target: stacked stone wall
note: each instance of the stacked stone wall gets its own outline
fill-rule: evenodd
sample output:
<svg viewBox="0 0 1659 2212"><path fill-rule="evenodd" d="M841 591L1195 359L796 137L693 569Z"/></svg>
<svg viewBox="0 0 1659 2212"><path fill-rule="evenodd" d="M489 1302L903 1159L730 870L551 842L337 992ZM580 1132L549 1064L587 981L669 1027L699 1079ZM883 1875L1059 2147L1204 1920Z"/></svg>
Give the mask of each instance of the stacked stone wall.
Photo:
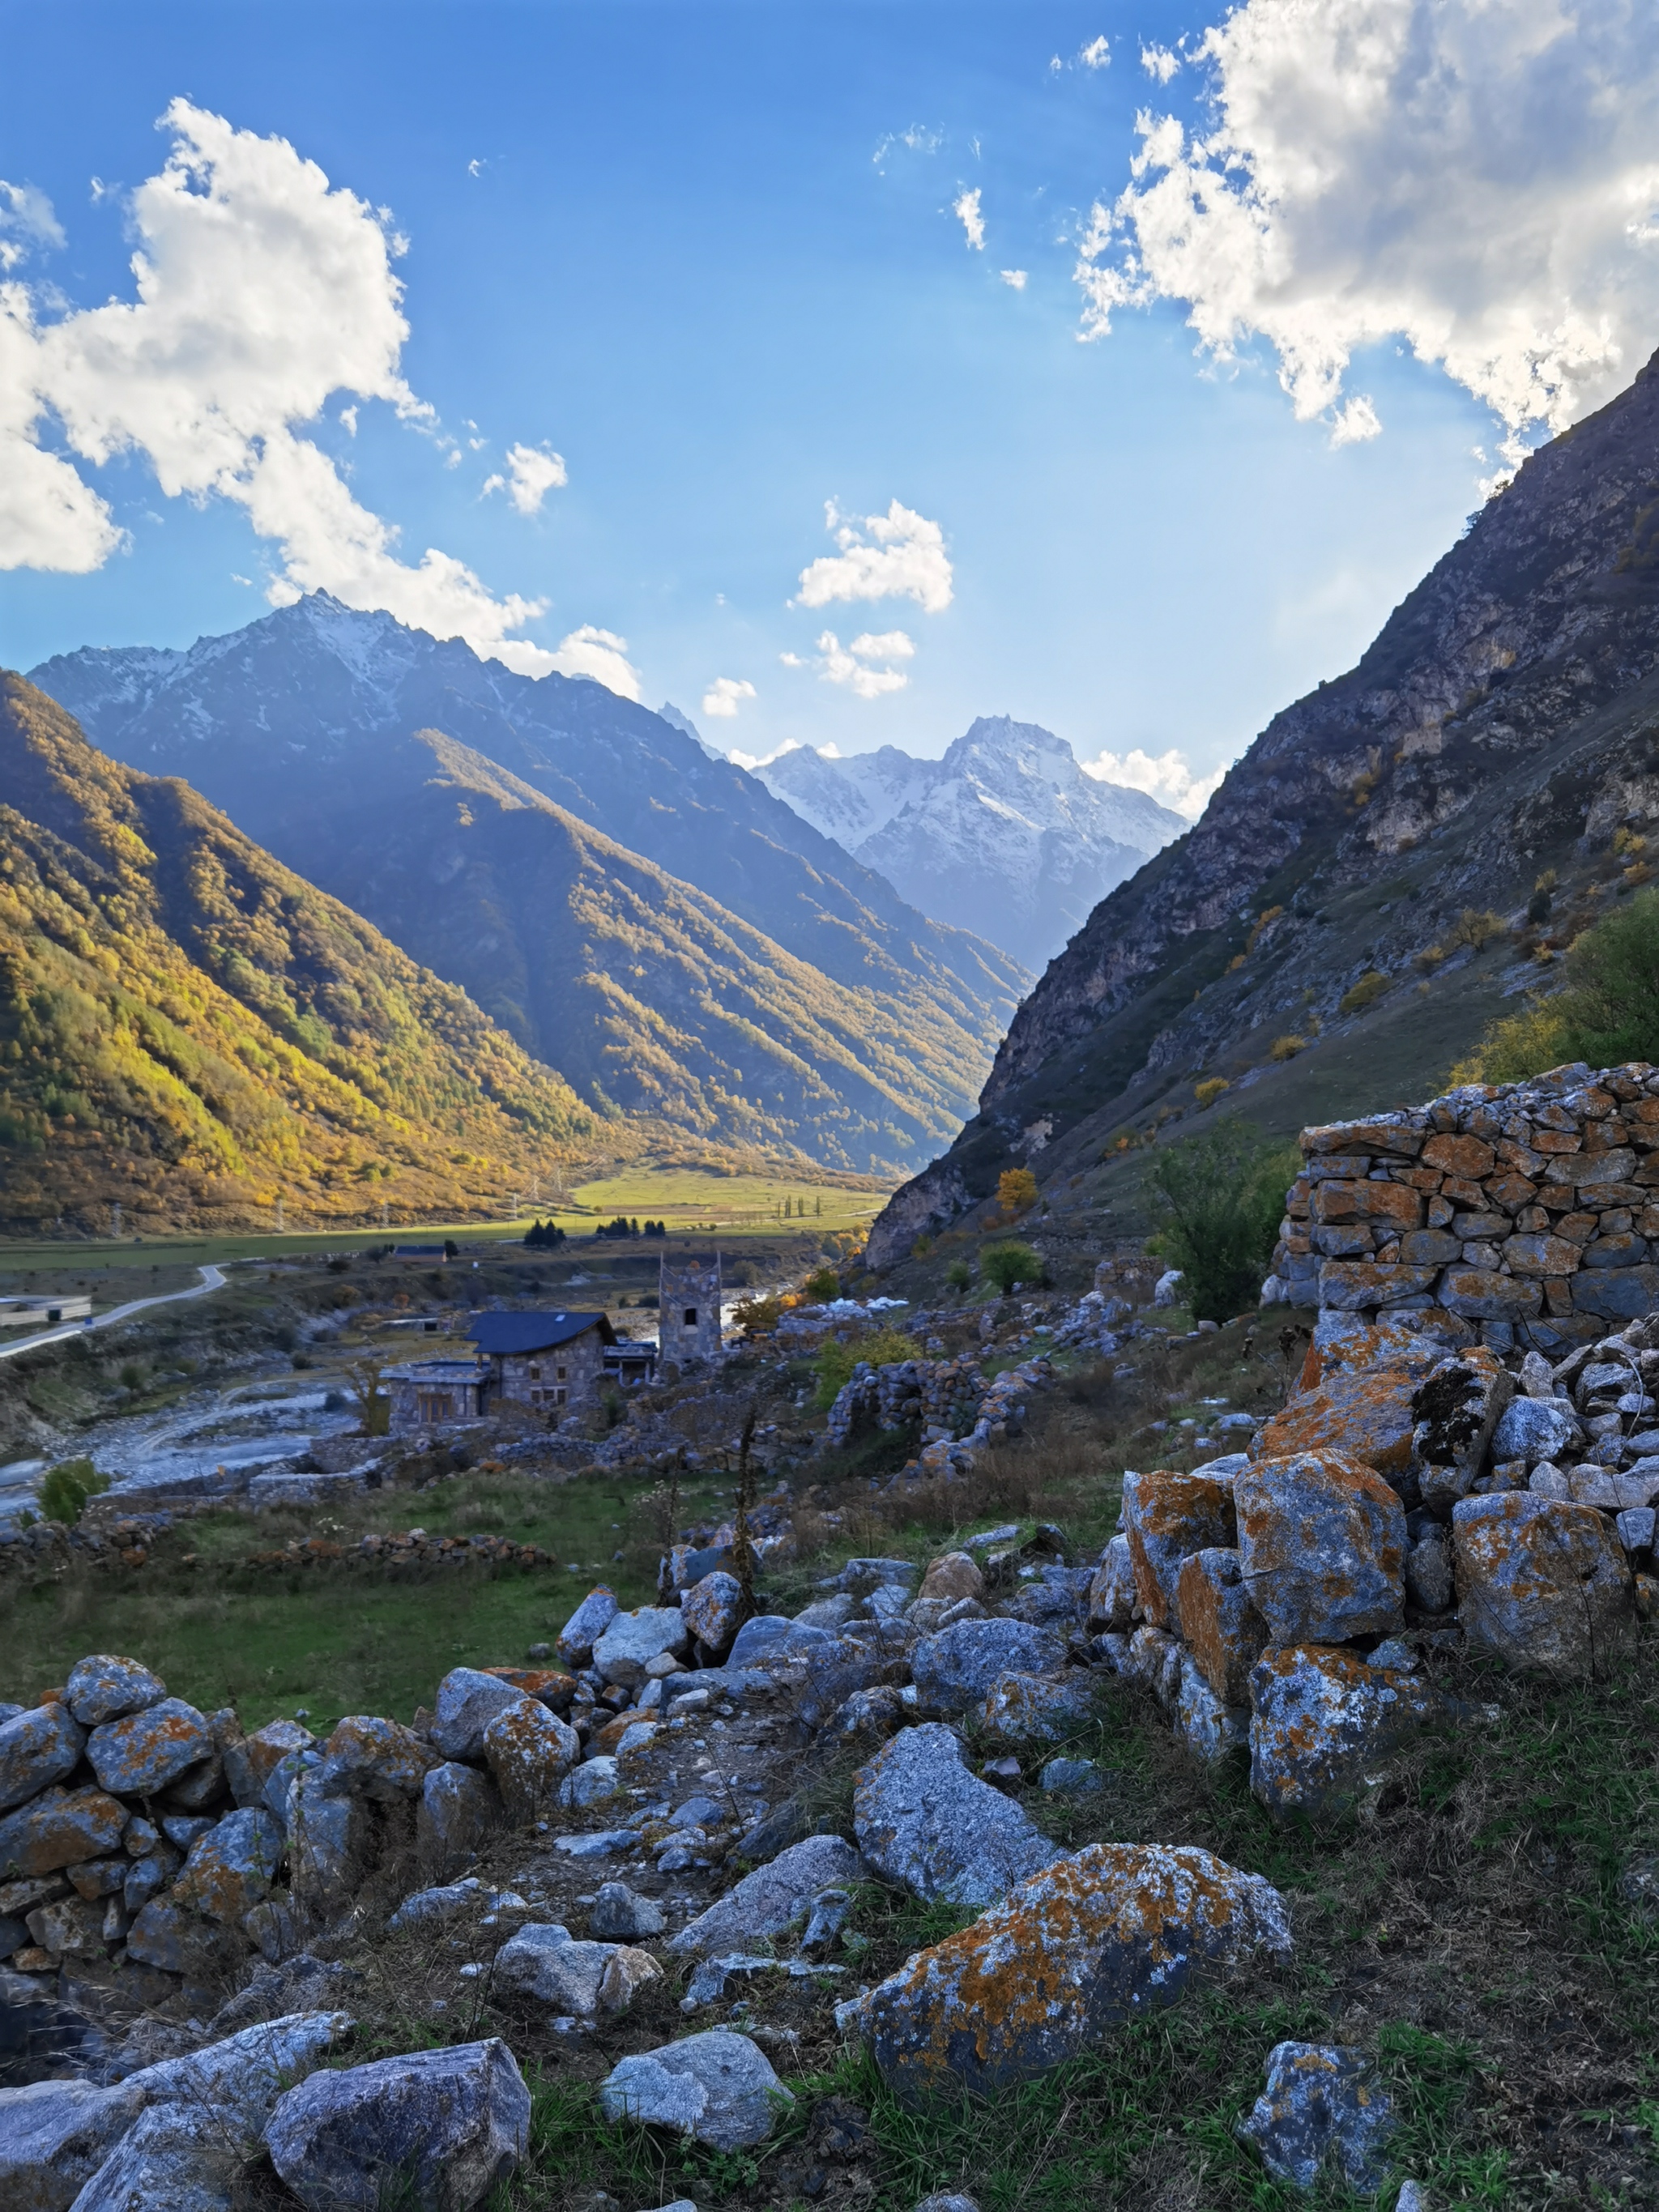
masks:
<svg viewBox="0 0 1659 2212"><path fill-rule="evenodd" d="M1420 1107L1303 1131L1304 1171L1291 1186L1266 1294L1268 1299L1371 1317L1431 1312L1497 1352L1534 1349L1556 1359L1659 1306L1659 1068L1636 1063L1598 1073L1576 1064L1519 1085L1463 1086Z"/></svg>

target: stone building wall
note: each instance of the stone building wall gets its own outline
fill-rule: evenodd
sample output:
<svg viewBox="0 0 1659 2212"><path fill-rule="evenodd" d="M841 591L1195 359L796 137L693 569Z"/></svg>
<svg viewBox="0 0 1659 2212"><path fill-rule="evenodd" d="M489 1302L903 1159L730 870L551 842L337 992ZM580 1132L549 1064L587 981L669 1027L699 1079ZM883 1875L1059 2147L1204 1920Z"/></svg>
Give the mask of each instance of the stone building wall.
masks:
<svg viewBox="0 0 1659 2212"><path fill-rule="evenodd" d="M659 1325L659 1355L662 1360L716 1359L721 1352L721 1255L716 1253L672 1258L665 1253L660 1260Z"/></svg>
<svg viewBox="0 0 1659 2212"><path fill-rule="evenodd" d="M1372 1318L1427 1311L1463 1325L1458 1334L1500 1352L1534 1348L1554 1358L1659 1307L1659 1068L1635 1063L1596 1073L1578 1063L1517 1085L1464 1086L1420 1107L1302 1132L1305 1168L1291 1188L1266 1297Z"/></svg>
<svg viewBox="0 0 1659 2212"><path fill-rule="evenodd" d="M520 1354L497 1355L492 1362L495 1372L491 1395L550 1417L591 1409L596 1404L603 1371L603 1332L592 1327L579 1336L556 1346Z"/></svg>

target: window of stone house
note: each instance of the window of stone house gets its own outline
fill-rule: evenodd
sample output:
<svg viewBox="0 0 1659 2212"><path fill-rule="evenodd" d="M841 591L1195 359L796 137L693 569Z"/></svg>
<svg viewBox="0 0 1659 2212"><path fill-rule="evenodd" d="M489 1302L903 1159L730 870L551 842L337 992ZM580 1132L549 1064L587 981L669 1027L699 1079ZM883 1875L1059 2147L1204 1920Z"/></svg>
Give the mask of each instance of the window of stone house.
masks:
<svg viewBox="0 0 1659 2212"><path fill-rule="evenodd" d="M558 1365L556 1370L556 1376L562 1380L567 1376L567 1368L562 1365Z"/></svg>
<svg viewBox="0 0 1659 2212"><path fill-rule="evenodd" d="M541 1378L542 1370L538 1364L531 1364L528 1368L528 1374L531 1381L538 1381Z"/></svg>
<svg viewBox="0 0 1659 2212"><path fill-rule="evenodd" d="M696 1325L698 1316L696 1307L689 1307L684 1310L684 1326L693 1327Z"/></svg>

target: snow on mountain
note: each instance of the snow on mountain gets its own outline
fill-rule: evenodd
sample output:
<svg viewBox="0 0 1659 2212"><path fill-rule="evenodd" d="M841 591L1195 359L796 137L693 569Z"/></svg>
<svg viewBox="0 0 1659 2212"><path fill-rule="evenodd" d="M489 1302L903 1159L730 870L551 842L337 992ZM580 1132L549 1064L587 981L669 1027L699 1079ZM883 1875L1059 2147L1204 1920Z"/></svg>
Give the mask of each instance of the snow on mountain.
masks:
<svg viewBox="0 0 1659 2212"><path fill-rule="evenodd" d="M890 745L849 758L793 746L752 771L803 818L892 883L903 898L938 920L970 927L1039 969L1066 944L1100 899L1188 825L1145 793L1085 775L1066 741L1041 727L1002 716L981 718L936 761L915 758Z"/></svg>

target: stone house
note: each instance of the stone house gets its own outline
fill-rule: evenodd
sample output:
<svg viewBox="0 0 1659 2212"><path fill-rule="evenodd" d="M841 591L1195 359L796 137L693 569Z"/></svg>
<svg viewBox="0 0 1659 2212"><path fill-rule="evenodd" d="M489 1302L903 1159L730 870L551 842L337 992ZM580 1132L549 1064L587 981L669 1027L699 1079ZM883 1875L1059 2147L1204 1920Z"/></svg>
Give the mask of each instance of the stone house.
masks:
<svg viewBox="0 0 1659 2212"><path fill-rule="evenodd" d="M477 1419L484 1413L489 1376L487 1367L474 1358L437 1358L414 1362L386 1370L383 1377L391 1398L390 1430L395 1435L416 1434L423 1430Z"/></svg>
<svg viewBox="0 0 1659 2212"><path fill-rule="evenodd" d="M565 1412L588 1411L597 1403L606 1350L617 1343L616 1334L605 1313L556 1311L538 1313L489 1313L475 1316L468 1331L488 1371L488 1402L509 1401L557 1421Z"/></svg>
<svg viewBox="0 0 1659 2212"><path fill-rule="evenodd" d="M659 1267L659 1344L661 1360L716 1359L721 1352L721 1258L718 1253L661 1257Z"/></svg>

